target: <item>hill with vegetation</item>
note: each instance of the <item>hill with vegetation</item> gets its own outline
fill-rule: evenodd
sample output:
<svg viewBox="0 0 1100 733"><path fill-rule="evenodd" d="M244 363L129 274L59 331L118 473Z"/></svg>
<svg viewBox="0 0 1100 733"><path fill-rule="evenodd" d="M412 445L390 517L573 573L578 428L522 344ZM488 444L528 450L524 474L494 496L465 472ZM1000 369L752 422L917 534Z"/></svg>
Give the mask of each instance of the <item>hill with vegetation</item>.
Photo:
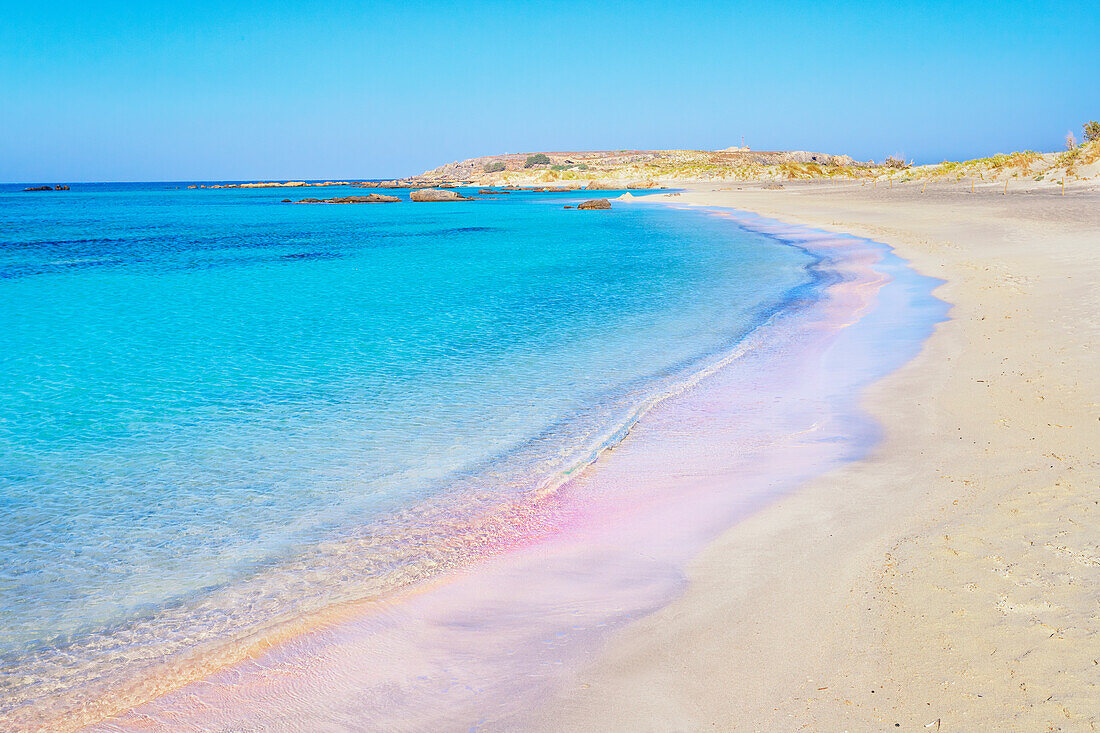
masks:
<svg viewBox="0 0 1100 733"><path fill-rule="evenodd" d="M1085 126L1085 141L1079 144L1070 134L1064 151L1043 153L1028 151L999 154L984 158L919 166L891 156L880 162L858 162L849 156L801 151L754 151L741 147L715 151L677 150L562 151L494 155L452 162L401 182L406 185L551 186L586 187L656 187L691 182L751 181L780 182L787 180L828 179L871 182L917 182L972 181L983 183L1016 181L1036 185L1059 186L1096 179L1100 172L1100 125L1094 122Z"/></svg>

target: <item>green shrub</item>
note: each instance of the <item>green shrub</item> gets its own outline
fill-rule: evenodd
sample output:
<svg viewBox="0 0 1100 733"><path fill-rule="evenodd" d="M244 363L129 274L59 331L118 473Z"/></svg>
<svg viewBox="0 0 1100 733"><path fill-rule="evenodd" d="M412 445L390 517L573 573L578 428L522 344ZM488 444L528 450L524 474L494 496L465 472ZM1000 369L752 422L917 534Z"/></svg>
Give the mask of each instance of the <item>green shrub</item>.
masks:
<svg viewBox="0 0 1100 733"><path fill-rule="evenodd" d="M1084 124L1084 136L1085 142L1091 143L1100 140L1100 123L1094 120Z"/></svg>
<svg viewBox="0 0 1100 733"><path fill-rule="evenodd" d="M488 173L492 173L504 171L506 167L505 163L501 161L496 161L489 163L485 164L483 168L484 172Z"/></svg>
<svg viewBox="0 0 1100 733"><path fill-rule="evenodd" d="M543 164L547 164L551 162L548 156L539 152L538 154L529 155L526 159L524 165L525 168L530 168L536 165Z"/></svg>

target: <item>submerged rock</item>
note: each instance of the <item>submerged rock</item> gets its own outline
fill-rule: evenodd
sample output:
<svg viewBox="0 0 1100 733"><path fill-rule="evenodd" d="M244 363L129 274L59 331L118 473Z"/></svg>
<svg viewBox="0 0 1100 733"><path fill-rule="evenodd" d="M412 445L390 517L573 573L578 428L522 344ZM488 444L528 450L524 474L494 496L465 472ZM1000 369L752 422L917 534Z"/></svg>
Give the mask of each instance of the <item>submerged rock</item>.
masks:
<svg viewBox="0 0 1100 733"><path fill-rule="evenodd" d="M580 203L576 208L582 210L591 209L612 209L609 199L593 199Z"/></svg>
<svg viewBox="0 0 1100 733"><path fill-rule="evenodd" d="M356 196L336 197L327 199L305 198L296 203L314 203L337 204L379 203L399 202L401 198L394 196L373 193L366 196Z"/></svg>
<svg viewBox="0 0 1100 733"><path fill-rule="evenodd" d="M474 198L464 196L454 191L435 188L427 188L412 191L410 195L410 199L415 202L432 202L455 201L470 201Z"/></svg>

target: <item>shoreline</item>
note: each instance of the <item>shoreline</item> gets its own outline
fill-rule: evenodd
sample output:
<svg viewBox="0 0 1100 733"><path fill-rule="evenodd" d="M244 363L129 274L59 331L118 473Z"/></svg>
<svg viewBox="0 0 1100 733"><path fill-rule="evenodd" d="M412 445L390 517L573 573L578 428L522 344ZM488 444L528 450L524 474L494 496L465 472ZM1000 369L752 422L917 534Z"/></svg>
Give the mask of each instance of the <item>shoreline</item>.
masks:
<svg viewBox="0 0 1100 733"><path fill-rule="evenodd" d="M413 591L405 604L376 603L377 612L289 641L256 660L215 674L200 690L192 684L121 717L106 721L98 729L115 730L140 727L152 717L170 725L226 724L227 720L254 723L258 714L265 725L276 725L298 714L312 721L320 713L317 702L296 703L296 711L279 708L256 712L257 701L282 698L273 691L291 685L299 696L303 685L326 700L324 716L347 704L347 696L375 697L371 720L378 722L383 715L398 729L416 729L416 724L377 699L378 689L413 674L401 663L384 663L385 671L370 670L370 679L347 657L354 648L358 657L381 658L379 644L389 653L402 648L402 660L428 654L428 667L444 662L472 637L486 641L490 634L497 645L516 632L508 622L527 602L513 596L515 583L537 597L549 586L557 587L558 597L540 601L561 606L563 593L582 609L584 624L567 626L559 652L578 663L595 640L604 638L609 620L615 627L653 611L674 598L683 583L678 568L735 519L745 516L818 470L814 461L848 460L863 450L857 445L870 439L870 432L844 420L824 430L819 422L824 415L845 411L843 407L818 405L818 397L803 400L795 419L786 415L789 425L771 426L778 414L756 406L755 438L768 434L764 426L780 431L769 438L786 442L779 452L787 451L788 460L777 462L775 454L761 465L753 464L775 446L759 445L739 462L719 464L727 479L733 474L758 488L730 501L714 482L724 474L714 471L705 486L697 483L680 497L689 511L657 491L645 453L657 446L663 449L667 489L682 482L683 455L672 456L669 441L683 431L684 405L672 405L677 401L710 410L732 397L749 406L760 396L738 381L755 376L757 391L768 381L761 367L766 352L784 352L773 336L741 362L703 379L711 382L669 399L667 409L660 403L642 420L636 433L615 447L613 456L590 465L570 487L580 498L571 501L574 524L583 528L531 547L522 547L503 557L490 559L441 581L425 592ZM846 331L847 323L875 300L887 280L870 269L884 257L880 246L763 222L778 238L805 239L820 251L838 246L845 254L834 256L833 269L855 268L827 288L828 295L815 312L787 315L789 335L800 333L809 354L821 355L831 339ZM516 690L510 679L517 670L498 678L503 690L487 691L481 699L469 700L460 695L447 703L448 713L434 722L452 721L451 714L477 716L476 711L484 710L489 693L520 692L523 699L533 699L533 689ZM649 481L648 489L629 498L649 505L649 514L639 522L638 512L609 490L608 476L628 465L625 476ZM558 680L560 662L554 663L529 650L540 645L536 638L523 645L533 657L519 666L543 681L531 684L543 694L550 679ZM543 632L560 638L560 612L540 605L524 616L537 618L535 631L525 630L524 634ZM657 505L691 519L689 536L670 535L654 511ZM489 667L470 659L463 670L448 669L447 674L492 681L502 658L490 659ZM648 559L613 553L640 541L652 541L666 531L660 550ZM744 418L725 412L726 444L740 449L750 430L735 424ZM450 626L439 619L457 613L478 629L442 638L438 635ZM601 572L579 581L578 570L605 570L612 567L619 573L616 599L608 603L608 577ZM496 725L526 719L531 703L496 715ZM674 451L695 450L702 462L713 447L705 440L695 440L693 445L674 445ZM275 667L294 681L273 681L253 667ZM788 396L817 393L817 376L797 391L785 384ZM397 631L393 620L426 627L418 634ZM210 682L217 689L231 680L236 692L210 695ZM498 596L495 603L470 616L469 604L484 605L487 597ZM404 695L422 695L430 685L412 684ZM809 376L797 367L790 375L795 383ZM791 449L806 462L797 468L789 459ZM533 588L528 577L533 569L543 583ZM317 666L308 680L302 677L302 670ZM328 677L329 683L318 688L317 676ZM851 395L838 386L839 400ZM867 375L857 374L850 377L860 383ZM865 352L869 364L881 364ZM398 707L409 713L408 700ZM213 708L221 711L215 718L209 717ZM718 382L726 392L714 390ZM845 443L855 435L855 445ZM773 378L770 389L779 388Z"/></svg>
<svg viewBox="0 0 1100 733"><path fill-rule="evenodd" d="M570 448L562 469L533 475L530 491L515 496L473 497L460 505L447 501L447 496L428 498L412 514L437 518L437 536L428 537L423 522L407 531L421 541L421 558L398 568L375 584L385 590L355 597L334 589L325 605L289 616L266 618L227 641L189 634L189 644L182 650L156 648L134 657L151 660L147 670L122 679L96 678L93 685L71 687L69 693L46 700L63 708L60 717L51 708L24 705L7 710L17 724L36 725L44 719L50 724L74 726L102 719L105 711L121 710L155 697L255 657L283 641L314 632L372 606L419 593L419 584L432 586L439 578L418 573L421 565L442 567L446 573L535 542L553 534L564 519L555 492L616 447L651 408L685 391L738 356L744 340L799 304L821 297L827 275L816 273L817 257L807 266L808 278L759 313L735 339L651 378L644 389L627 391L641 401L621 401L628 409L612 415L616 422L594 433L595 442L581 449ZM307 558L291 569L307 577L317 573L319 561ZM398 520L380 527L378 544L401 532ZM289 571L278 565L270 570L271 577L286 576ZM220 588L205 600L217 609ZM401 575L407 582L383 585L392 575ZM267 572L254 581L261 590L267 585ZM172 632L178 614L160 625ZM789 243L776 242L767 245L805 250ZM345 562L364 560L348 552ZM226 587L225 592L240 592L237 587ZM75 658L81 649L67 650ZM78 724L70 711L76 711Z"/></svg>
<svg viewBox="0 0 1100 733"><path fill-rule="evenodd" d="M868 236L891 245L920 272L945 280L936 293L954 308L913 361L871 386L862 403L884 430L883 441L865 458L823 475L726 532L691 564L684 596L617 635L600 656L538 713L539 728L550 730L742 730L787 729L1086 730L1100 723L1095 665L1100 649L1095 598L1100 596L1100 557L1095 530L1097 463L1097 363L1100 197L1080 190L1073 196L1002 196L997 192L874 190L809 183L780 191L695 185L675 200L681 203L735 206L795 223Z"/></svg>

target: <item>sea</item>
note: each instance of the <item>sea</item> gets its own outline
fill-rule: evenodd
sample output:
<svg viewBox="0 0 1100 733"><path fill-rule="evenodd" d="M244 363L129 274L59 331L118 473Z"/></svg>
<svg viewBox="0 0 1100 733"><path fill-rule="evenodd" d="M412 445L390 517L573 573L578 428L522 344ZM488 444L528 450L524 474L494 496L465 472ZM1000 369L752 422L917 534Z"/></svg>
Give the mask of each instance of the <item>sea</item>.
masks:
<svg viewBox="0 0 1100 733"><path fill-rule="evenodd" d="M187 188L204 182L74 184L69 191L23 192L24 185L0 185L0 720L28 709L60 712L182 662L260 640L329 607L385 595L437 576L490 549L553 529L499 510L547 493L618 443L655 400L731 353L760 325L824 287L807 249L704 212L612 199L611 210L569 210L591 193L519 191L458 202L411 203L406 190L370 190L402 197L398 204L294 204L282 200L368 193L359 188Z"/></svg>

